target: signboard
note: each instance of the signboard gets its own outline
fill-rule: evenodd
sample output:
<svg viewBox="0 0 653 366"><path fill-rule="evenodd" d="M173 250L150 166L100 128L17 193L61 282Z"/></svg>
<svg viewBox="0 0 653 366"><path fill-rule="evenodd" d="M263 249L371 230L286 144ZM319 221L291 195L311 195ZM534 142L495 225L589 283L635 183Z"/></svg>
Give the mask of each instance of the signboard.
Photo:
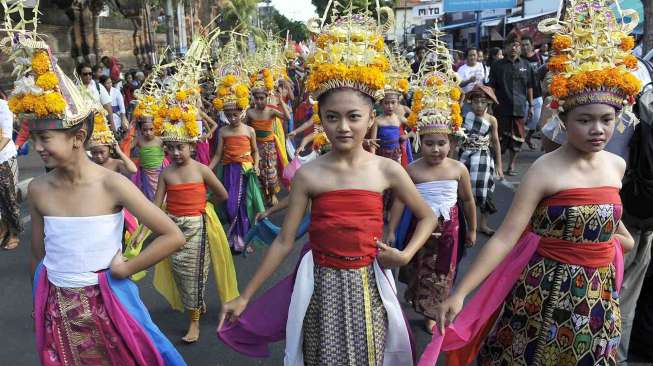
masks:
<svg viewBox="0 0 653 366"><path fill-rule="evenodd" d="M444 12L448 13L451 12L477 11L489 9L504 8L512 8L516 6L517 0L444 0Z"/></svg>
<svg viewBox="0 0 653 366"><path fill-rule="evenodd" d="M442 0L434 3L425 5L413 6L412 11L413 17L418 18L422 20L430 19L434 19L440 17L443 13L443 7Z"/></svg>

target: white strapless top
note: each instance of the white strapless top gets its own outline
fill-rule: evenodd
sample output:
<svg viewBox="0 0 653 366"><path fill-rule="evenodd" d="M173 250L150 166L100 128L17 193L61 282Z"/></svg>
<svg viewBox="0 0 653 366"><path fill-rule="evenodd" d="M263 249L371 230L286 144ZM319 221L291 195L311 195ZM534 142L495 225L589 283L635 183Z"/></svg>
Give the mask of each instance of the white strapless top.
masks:
<svg viewBox="0 0 653 366"><path fill-rule="evenodd" d="M445 220L450 220L450 208L457 204L458 190L458 180L442 180L440 181L433 181L416 184L416 188L422 197L438 218L442 216Z"/></svg>
<svg viewBox="0 0 653 366"><path fill-rule="evenodd" d="M44 216L44 244L46 254L42 264L47 268L49 281L59 287L77 288L97 284L99 279L96 272L109 268L111 261L118 251L122 249L122 237L124 221L124 215L122 210L115 214L97 216L77 217Z"/></svg>

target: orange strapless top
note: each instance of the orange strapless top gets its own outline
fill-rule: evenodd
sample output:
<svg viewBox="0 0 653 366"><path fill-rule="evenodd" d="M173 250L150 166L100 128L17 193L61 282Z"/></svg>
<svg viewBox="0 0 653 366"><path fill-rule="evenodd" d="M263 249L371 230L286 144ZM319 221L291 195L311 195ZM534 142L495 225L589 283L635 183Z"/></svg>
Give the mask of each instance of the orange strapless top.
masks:
<svg viewBox="0 0 653 366"><path fill-rule="evenodd" d="M224 139L223 164L249 162L253 162L251 151L250 137L245 135L239 135L237 136L225 136Z"/></svg>
<svg viewBox="0 0 653 366"><path fill-rule="evenodd" d="M315 263L323 266L342 269L351 269L364 267L372 263L377 253L375 238L381 238L383 231L383 201L381 193L362 190L335 190L318 195L312 200L311 217L311 224L309 230L310 244Z"/></svg>
<svg viewBox="0 0 653 366"><path fill-rule="evenodd" d="M203 182L196 182L192 183L173 184L167 186L167 192L166 203L167 211L173 215L178 216L197 216L201 215L205 212L206 200L206 189Z"/></svg>
<svg viewBox="0 0 653 366"><path fill-rule="evenodd" d="M251 127L255 130L257 141L263 142L274 141L273 128L273 120L255 120L251 119Z"/></svg>

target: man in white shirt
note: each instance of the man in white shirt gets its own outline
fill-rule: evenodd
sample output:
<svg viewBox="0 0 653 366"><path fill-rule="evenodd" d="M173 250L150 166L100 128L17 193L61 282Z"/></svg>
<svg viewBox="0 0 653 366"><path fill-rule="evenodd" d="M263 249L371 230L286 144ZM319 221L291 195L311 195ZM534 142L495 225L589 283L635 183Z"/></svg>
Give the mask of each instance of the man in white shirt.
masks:
<svg viewBox="0 0 653 366"><path fill-rule="evenodd" d="M93 78L92 68L87 64L80 64L77 70L82 82L82 86L85 87L89 94L107 110L107 120L109 121L111 129L115 131L112 113L112 100L106 89L98 84Z"/></svg>
<svg viewBox="0 0 653 366"><path fill-rule="evenodd" d="M478 60L478 56L477 49L473 48L466 49L465 55L466 59L466 63L460 66L457 72L460 80L461 80L460 85L464 95L473 90L475 86L482 85L487 76L485 68L481 61ZM465 101L462 106L463 119L467 113L471 111L471 105Z"/></svg>

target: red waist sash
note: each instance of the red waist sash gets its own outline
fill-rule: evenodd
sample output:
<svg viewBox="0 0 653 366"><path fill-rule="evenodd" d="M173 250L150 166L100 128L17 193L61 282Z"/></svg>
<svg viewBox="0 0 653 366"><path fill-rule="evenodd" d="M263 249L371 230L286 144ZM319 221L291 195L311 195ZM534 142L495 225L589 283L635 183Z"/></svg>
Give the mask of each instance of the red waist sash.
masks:
<svg viewBox="0 0 653 366"><path fill-rule="evenodd" d="M178 216L197 216L201 215L205 212L206 200L206 189L203 182L195 182L193 183L187 183L168 185L167 188L167 198L166 196L167 211L173 215Z"/></svg>
<svg viewBox="0 0 653 366"><path fill-rule="evenodd" d="M377 250L375 238L381 238L383 231L383 202L381 193L361 190L338 190L321 194L313 199L311 211L311 225L309 229L310 244L315 263L321 266L342 269L351 269L360 268L370 265L376 256Z"/></svg>
<svg viewBox="0 0 653 366"><path fill-rule="evenodd" d="M595 268L608 266L613 262L615 254L615 244L613 240L607 242L595 243L576 243L556 238L548 237L541 237L536 253L546 258L552 259L565 264L576 265Z"/></svg>

